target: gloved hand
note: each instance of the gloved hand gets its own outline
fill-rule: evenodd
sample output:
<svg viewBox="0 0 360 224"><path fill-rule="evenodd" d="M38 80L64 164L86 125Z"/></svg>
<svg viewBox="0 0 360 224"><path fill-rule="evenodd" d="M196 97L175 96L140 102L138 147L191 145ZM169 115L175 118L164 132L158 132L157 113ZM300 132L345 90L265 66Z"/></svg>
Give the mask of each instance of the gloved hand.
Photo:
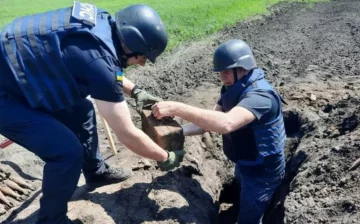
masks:
<svg viewBox="0 0 360 224"><path fill-rule="evenodd" d="M158 165L162 171L167 171L179 166L181 161L182 161L185 154L185 151L183 150L178 150L176 151L172 151L168 152L168 159L162 162L158 162Z"/></svg>
<svg viewBox="0 0 360 224"><path fill-rule="evenodd" d="M136 109L139 114L141 113L144 106L150 106L158 102L163 101L161 98L153 96L137 86L135 86L132 91L131 93L131 97L135 99L136 103Z"/></svg>

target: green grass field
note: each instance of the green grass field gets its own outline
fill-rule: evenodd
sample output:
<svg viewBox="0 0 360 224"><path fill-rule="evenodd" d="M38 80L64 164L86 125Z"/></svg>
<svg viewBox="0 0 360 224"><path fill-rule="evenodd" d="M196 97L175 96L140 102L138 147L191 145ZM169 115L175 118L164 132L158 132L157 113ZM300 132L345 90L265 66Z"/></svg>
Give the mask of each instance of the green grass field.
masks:
<svg viewBox="0 0 360 224"><path fill-rule="evenodd" d="M273 4L280 2L282 0L145 0L141 1L129 0L81 0L81 2L93 3L100 7L105 9L112 13L130 4L143 3L150 5L157 10L163 19L170 37L168 49L170 49L184 41L191 40L196 40L220 30L225 26L234 24L238 21L250 16L268 13L267 7ZM49 10L72 5L73 1L69 0L0 0L0 28L14 18L20 16ZM297 0L301 2L318 2L315 0Z"/></svg>

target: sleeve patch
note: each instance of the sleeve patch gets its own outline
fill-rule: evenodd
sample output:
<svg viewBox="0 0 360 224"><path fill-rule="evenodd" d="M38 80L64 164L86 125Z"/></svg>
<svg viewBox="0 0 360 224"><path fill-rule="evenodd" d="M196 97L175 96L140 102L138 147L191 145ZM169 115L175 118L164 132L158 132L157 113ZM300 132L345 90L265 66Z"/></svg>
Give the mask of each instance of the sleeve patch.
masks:
<svg viewBox="0 0 360 224"><path fill-rule="evenodd" d="M115 71L116 81L118 82L122 82L123 80L123 72L121 71Z"/></svg>

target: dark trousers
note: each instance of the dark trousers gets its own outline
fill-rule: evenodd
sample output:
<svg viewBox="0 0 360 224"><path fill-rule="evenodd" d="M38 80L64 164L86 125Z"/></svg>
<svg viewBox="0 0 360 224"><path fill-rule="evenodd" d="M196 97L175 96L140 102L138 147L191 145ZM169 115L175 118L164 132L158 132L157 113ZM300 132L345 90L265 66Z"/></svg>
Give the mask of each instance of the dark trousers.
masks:
<svg viewBox="0 0 360 224"><path fill-rule="evenodd" d="M284 172L285 165L281 166L283 167L280 171L280 173L265 177L259 176L251 176L242 174L241 170L240 165L236 164L235 171L235 177L239 186L241 190L240 197L240 203L238 219L237 224L262 224L262 219L265 211L275 191L281 183L284 176Z"/></svg>
<svg viewBox="0 0 360 224"><path fill-rule="evenodd" d="M30 108L27 103L8 94L0 91L0 134L10 139L39 156L45 163L43 172L42 193L43 194L40 200L40 209L38 215L38 224L62 224L68 222L67 214L67 204L71 197L77 185L82 168L85 176L101 172L105 169L104 162L99 152L95 112L92 103L86 99L74 106L70 109L50 114Z"/></svg>

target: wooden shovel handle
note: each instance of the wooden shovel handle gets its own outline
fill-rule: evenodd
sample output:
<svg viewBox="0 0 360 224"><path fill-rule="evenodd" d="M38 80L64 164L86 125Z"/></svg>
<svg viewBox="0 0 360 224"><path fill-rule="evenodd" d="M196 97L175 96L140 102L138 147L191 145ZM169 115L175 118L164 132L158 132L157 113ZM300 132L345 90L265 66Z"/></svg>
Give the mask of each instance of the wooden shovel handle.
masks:
<svg viewBox="0 0 360 224"><path fill-rule="evenodd" d="M110 128L106 121L100 113L99 114L99 115L105 127L105 132L107 137L112 151L115 156L117 154L117 150L116 150L113 138L111 133Z"/></svg>

